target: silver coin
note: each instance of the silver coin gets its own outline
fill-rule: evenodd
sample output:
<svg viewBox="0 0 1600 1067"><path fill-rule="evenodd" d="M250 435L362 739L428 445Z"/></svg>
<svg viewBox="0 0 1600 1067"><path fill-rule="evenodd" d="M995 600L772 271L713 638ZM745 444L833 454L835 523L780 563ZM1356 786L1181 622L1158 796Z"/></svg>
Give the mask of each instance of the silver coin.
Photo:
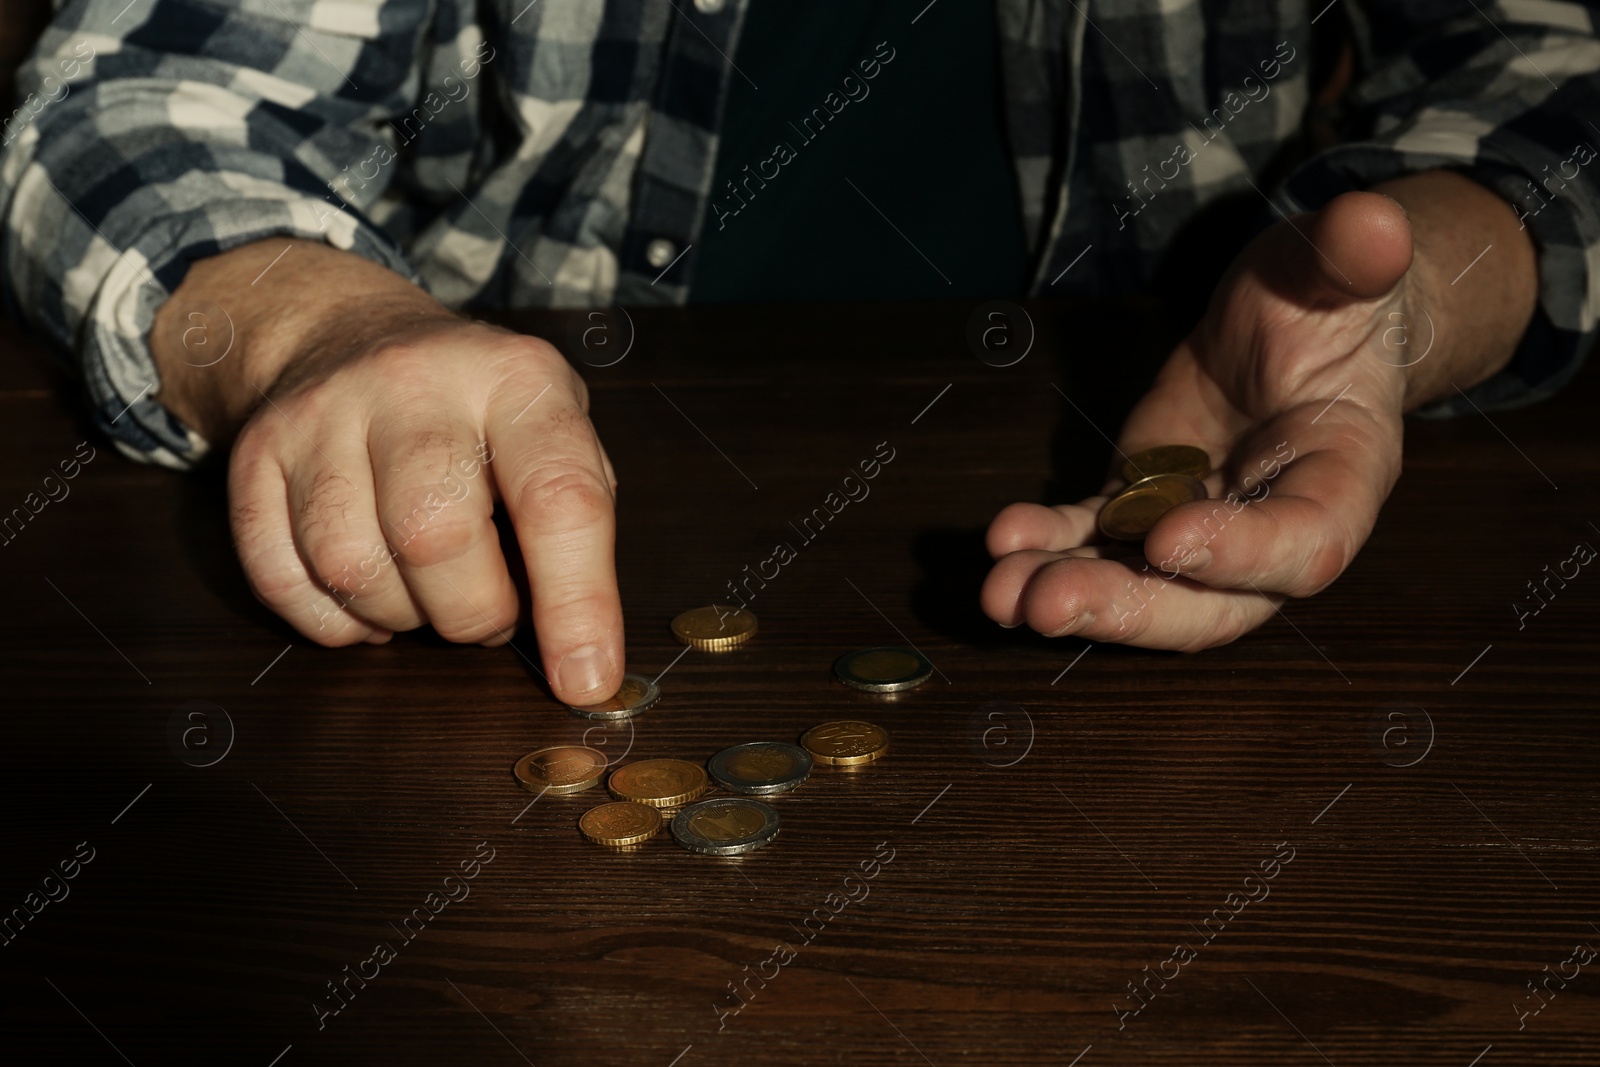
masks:
<svg viewBox="0 0 1600 1067"><path fill-rule="evenodd" d="M598 720L615 720L631 718L654 705L660 697L660 689L654 682L642 675L630 673L624 675L622 685L616 694L606 700L587 706L567 706L572 713L581 717Z"/></svg>
<svg viewBox="0 0 1600 1067"><path fill-rule="evenodd" d="M699 800L682 808L671 822L671 831L675 839L684 847L694 852L715 855L736 855L756 850L770 843L778 835L780 824L779 813L768 804L740 797Z"/></svg>
<svg viewBox="0 0 1600 1067"><path fill-rule="evenodd" d="M811 772L814 762L811 754L799 746L790 743L761 741L737 745L720 751L708 761L708 773L718 785L730 792L751 795L767 795L781 793L795 789L805 781Z"/></svg>
<svg viewBox="0 0 1600 1067"><path fill-rule="evenodd" d="M932 663L911 648L879 647L855 651L840 657L834 665L836 677L846 685L864 691L884 693L909 689L924 683L933 673Z"/></svg>

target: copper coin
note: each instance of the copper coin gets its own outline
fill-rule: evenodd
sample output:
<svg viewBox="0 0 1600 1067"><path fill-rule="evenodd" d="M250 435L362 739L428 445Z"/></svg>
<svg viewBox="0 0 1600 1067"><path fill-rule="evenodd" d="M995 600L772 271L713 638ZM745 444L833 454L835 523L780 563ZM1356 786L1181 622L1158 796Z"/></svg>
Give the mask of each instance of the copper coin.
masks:
<svg viewBox="0 0 1600 1067"><path fill-rule="evenodd" d="M887 752L889 743L887 731L874 724L857 720L841 720L818 725L807 731L801 738L801 745L820 763L837 766L858 765L876 760Z"/></svg>
<svg viewBox="0 0 1600 1067"><path fill-rule="evenodd" d="M597 749L575 745L557 745L539 749L520 758L515 765L513 773L522 787L532 792L561 794L578 792L594 786L604 774L607 766L606 756Z"/></svg>
<svg viewBox="0 0 1600 1067"><path fill-rule="evenodd" d="M675 618L671 625L674 635L685 644L705 651L726 651L744 644L758 631L758 621L753 612L724 605L712 605L686 611Z"/></svg>
<svg viewBox="0 0 1600 1067"><path fill-rule="evenodd" d="M632 801L613 801L591 809L579 818L578 827L585 837L597 843L614 847L625 847L645 841L659 833L664 824L660 811L655 808Z"/></svg>
<svg viewBox="0 0 1600 1067"><path fill-rule="evenodd" d="M1212 471L1209 455L1204 449L1187 445L1164 445L1136 452L1126 457L1121 469L1122 478L1129 483L1160 474L1184 475L1198 479L1205 479Z"/></svg>
<svg viewBox="0 0 1600 1067"><path fill-rule="evenodd" d="M674 808L693 800L706 792L710 785L707 773L702 767L684 760L659 758L644 760L622 766L612 773L607 783L610 793L619 799L634 801L656 808Z"/></svg>
<svg viewBox="0 0 1600 1067"><path fill-rule="evenodd" d="M1184 475L1162 474L1138 480L1107 502L1100 510L1097 520L1099 531L1108 538L1121 541L1141 541L1167 512L1180 505L1207 498L1205 486L1198 479Z"/></svg>

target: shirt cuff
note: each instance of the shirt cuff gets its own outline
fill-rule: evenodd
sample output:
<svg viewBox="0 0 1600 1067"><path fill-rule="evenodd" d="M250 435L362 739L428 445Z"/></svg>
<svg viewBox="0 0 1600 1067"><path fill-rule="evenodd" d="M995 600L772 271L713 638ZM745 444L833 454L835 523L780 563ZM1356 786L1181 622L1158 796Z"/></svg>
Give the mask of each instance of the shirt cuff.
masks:
<svg viewBox="0 0 1600 1067"><path fill-rule="evenodd" d="M421 281L398 247L379 228L348 205L289 193L285 197L230 198L154 220L111 266L90 305L83 329L83 366L95 423L130 458L185 470L203 461L210 449L209 442L160 403L160 379L147 342L156 312L179 286L194 262L253 242L276 237L318 240L384 265L419 285ZM225 300L191 313L185 335L193 335L193 365L203 367L222 363L235 343L234 328Z"/></svg>

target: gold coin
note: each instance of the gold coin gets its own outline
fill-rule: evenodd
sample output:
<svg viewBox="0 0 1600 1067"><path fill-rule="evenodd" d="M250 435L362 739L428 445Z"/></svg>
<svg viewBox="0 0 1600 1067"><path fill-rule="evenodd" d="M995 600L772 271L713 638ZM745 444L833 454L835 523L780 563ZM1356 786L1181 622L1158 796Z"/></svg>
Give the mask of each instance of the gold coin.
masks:
<svg viewBox="0 0 1600 1067"><path fill-rule="evenodd" d="M671 628L676 637L684 643L698 649L712 651L725 651L740 646L754 636L758 628L758 620L752 612L723 605L713 605L685 611L672 621Z"/></svg>
<svg viewBox="0 0 1600 1067"><path fill-rule="evenodd" d="M801 738L801 744L820 763L839 766L859 765L876 760L887 752L889 743L887 731L877 725L857 720L843 720L820 724L807 731Z"/></svg>
<svg viewBox="0 0 1600 1067"><path fill-rule="evenodd" d="M617 799L634 801L656 808L674 808L700 796L710 787L705 769L695 764L681 759L647 759L621 767L612 773L608 781L608 789Z"/></svg>
<svg viewBox="0 0 1600 1067"><path fill-rule="evenodd" d="M1138 480L1107 502L1099 512L1097 522L1100 532L1106 537L1121 541L1141 541L1168 511L1182 504L1207 498L1207 493L1202 481L1185 475L1162 474Z"/></svg>
<svg viewBox="0 0 1600 1067"><path fill-rule="evenodd" d="M647 840L660 832L664 824L660 812L655 808L631 801L616 801L597 806L584 813L578 821L579 830L590 840L600 844L616 847L630 846Z"/></svg>
<svg viewBox="0 0 1600 1067"><path fill-rule="evenodd" d="M595 785L603 776L607 766L607 757L597 749L584 746L558 745L540 749L521 757L514 766L514 774L521 786L531 792L562 794L579 792Z"/></svg>
<svg viewBox="0 0 1600 1067"><path fill-rule="evenodd" d="M1123 479L1130 483L1160 474L1184 475L1202 480L1211 473L1212 469L1208 453L1204 449L1187 445L1166 445L1143 450L1126 457L1121 469Z"/></svg>

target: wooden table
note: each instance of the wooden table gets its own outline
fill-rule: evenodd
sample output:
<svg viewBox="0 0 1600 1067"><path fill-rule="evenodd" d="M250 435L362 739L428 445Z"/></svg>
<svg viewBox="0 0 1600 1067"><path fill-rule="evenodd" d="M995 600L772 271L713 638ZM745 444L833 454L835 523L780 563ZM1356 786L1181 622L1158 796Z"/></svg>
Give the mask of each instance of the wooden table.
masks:
<svg viewBox="0 0 1600 1067"><path fill-rule="evenodd" d="M1600 1060L1600 972L1574 945L1600 946L1600 804L1596 795L1599 576L1585 569L1520 630L1511 604L1583 539L1600 546L1594 367L1550 405L1409 428L1407 470L1366 551L1332 588L1228 647L1190 656L1002 632L976 610L984 525L1007 501L1066 498L1098 483L1119 418L1171 333L1141 305L1030 305L1038 344L1011 368L980 363L964 340L972 305L862 306L632 312L633 346L621 363L584 371L623 487L619 560L632 669L663 677L661 704L628 726L587 732L614 753L699 759L740 740L789 739L826 718L866 716L892 731L892 753L857 772L822 772L779 804L785 826L774 846L737 860L694 856L663 837L624 855L582 841L574 821L600 794L535 799L509 773L522 752L587 736L536 680L528 633L494 651L405 634L388 646L324 650L295 635L251 599L231 552L221 482L132 465L91 435L96 457L0 551L6 720L4 910L77 855L92 855L0 949L5 984L0 1058L8 1063L396 1063L585 1065L820 1064L1593 1064ZM1 506L18 505L89 434L11 338L6 344ZM684 653L667 628L675 612L714 600L785 540L798 552L752 601L762 632L734 654ZM939 669L930 683L892 699L846 691L829 674L834 657L858 646L917 645ZM808 544L789 529L883 441L895 458ZM572 319L533 324L572 337Z"/></svg>

